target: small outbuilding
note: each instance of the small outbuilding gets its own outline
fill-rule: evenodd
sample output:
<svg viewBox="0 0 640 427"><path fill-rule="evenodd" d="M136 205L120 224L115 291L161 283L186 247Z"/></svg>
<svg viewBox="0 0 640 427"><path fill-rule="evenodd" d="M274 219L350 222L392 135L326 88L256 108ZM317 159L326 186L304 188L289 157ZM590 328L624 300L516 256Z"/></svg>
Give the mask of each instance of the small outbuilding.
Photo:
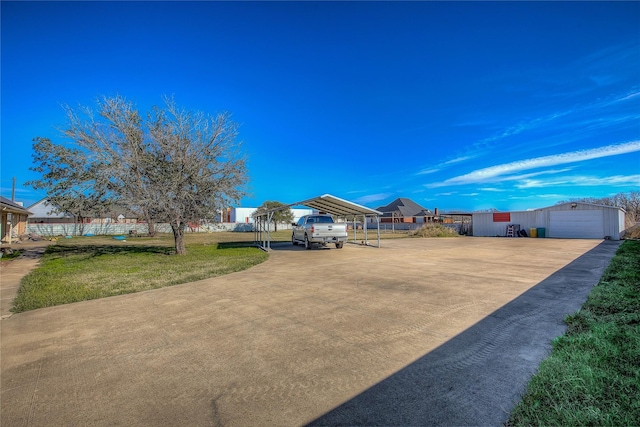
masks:
<svg viewBox="0 0 640 427"><path fill-rule="evenodd" d="M624 234L625 226L625 212L623 208L617 207L577 202L569 202L549 207L529 211L473 213L472 218L473 235L486 237L495 236L528 236L558 238L603 239L620 240Z"/></svg>

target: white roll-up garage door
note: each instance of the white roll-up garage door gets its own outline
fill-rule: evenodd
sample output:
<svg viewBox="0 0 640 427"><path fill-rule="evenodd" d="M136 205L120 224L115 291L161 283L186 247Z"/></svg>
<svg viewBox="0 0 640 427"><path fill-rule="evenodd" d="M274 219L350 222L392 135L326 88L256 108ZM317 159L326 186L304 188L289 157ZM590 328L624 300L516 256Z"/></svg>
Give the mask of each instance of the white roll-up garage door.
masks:
<svg viewBox="0 0 640 427"><path fill-rule="evenodd" d="M548 236L558 238L590 238L601 239L604 237L603 210L573 210L571 211L550 211L550 220Z"/></svg>

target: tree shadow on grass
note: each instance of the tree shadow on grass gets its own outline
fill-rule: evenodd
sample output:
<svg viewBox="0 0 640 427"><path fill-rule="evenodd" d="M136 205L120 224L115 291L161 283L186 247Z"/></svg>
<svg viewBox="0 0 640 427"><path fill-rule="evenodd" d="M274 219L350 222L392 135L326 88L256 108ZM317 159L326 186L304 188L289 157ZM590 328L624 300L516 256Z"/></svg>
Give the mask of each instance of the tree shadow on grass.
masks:
<svg viewBox="0 0 640 427"><path fill-rule="evenodd" d="M240 241L236 242L224 242L218 243L218 249L227 249L238 248L255 247L259 247L259 244L253 241ZM272 244L280 244L285 243L292 244L288 241L273 241Z"/></svg>
<svg viewBox="0 0 640 427"><path fill-rule="evenodd" d="M50 256L58 257L62 258L70 256L82 255L92 257L97 257L107 255L145 254L173 255L176 250L172 247L153 246L131 245L77 245L70 246L60 245L52 245L47 248L45 253Z"/></svg>
<svg viewBox="0 0 640 427"><path fill-rule="evenodd" d="M255 247L256 245L254 242L250 241L239 241L235 242L222 242L218 243L218 249L232 249L236 248Z"/></svg>

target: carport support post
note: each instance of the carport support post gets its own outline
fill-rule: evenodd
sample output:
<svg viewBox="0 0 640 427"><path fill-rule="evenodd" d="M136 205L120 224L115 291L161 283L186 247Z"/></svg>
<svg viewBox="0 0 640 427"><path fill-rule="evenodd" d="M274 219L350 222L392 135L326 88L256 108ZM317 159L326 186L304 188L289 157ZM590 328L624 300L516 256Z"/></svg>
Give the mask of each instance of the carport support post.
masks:
<svg viewBox="0 0 640 427"><path fill-rule="evenodd" d="M363 225L364 239L366 245L368 241L367 225L366 222L366 215L363 215Z"/></svg>
<svg viewBox="0 0 640 427"><path fill-rule="evenodd" d="M357 231L356 218L354 214L352 221L353 221L354 239L354 245L357 241Z"/></svg>
<svg viewBox="0 0 640 427"><path fill-rule="evenodd" d="M266 250L267 243L266 242L266 231L265 226L266 216L262 218L261 227L261 233L262 243L262 247Z"/></svg>
<svg viewBox="0 0 640 427"><path fill-rule="evenodd" d="M267 213L267 248L270 249L271 249L270 244L271 243L270 226L274 213L275 212L271 212Z"/></svg>
<svg viewBox="0 0 640 427"><path fill-rule="evenodd" d="M262 248L264 248L265 244L263 230L264 217L260 214L257 218L256 231L256 242L259 242Z"/></svg>

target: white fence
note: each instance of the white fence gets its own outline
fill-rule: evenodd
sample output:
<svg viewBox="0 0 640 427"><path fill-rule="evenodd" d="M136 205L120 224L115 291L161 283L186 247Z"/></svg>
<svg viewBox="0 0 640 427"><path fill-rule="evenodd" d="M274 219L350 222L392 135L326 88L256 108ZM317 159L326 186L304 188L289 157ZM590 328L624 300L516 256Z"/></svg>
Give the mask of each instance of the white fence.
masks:
<svg viewBox="0 0 640 427"><path fill-rule="evenodd" d="M27 225L27 233L46 237L92 235L126 235L133 234L144 235L148 234L148 227L146 223L130 224L120 223L98 224L49 223L36 223ZM254 223L211 223L192 228L186 227L186 232L218 232L222 231L241 232L254 232ZM380 223L380 231L384 233L390 233L394 231L402 231L415 230L425 224L419 223ZM173 233L169 223L158 223L154 226L158 233ZM278 224L278 230L291 229L291 224ZM456 229L460 232L460 224L442 224ZM369 230L378 228L376 223L366 223ZM356 224L358 229L362 229L362 221ZM351 226L353 222L346 222Z"/></svg>
<svg viewBox="0 0 640 427"><path fill-rule="evenodd" d="M62 223L36 223L27 225L27 233L45 237L64 236L75 236L91 234L96 235L125 235L130 233L130 231L139 234L148 234L148 228L146 224L86 224ZM155 229L159 232L171 232L171 227L167 224L158 224Z"/></svg>
<svg viewBox="0 0 640 427"><path fill-rule="evenodd" d="M147 224L121 224L117 223L103 224L44 223L36 223L27 225L27 233L47 237L63 236L98 235L126 235L133 234L144 235L148 234L148 228ZM222 231L253 232L253 224L239 223L214 223L191 228L187 227L185 232L218 232ZM159 233L172 233L171 226L167 223L159 223L155 225L155 230Z"/></svg>

